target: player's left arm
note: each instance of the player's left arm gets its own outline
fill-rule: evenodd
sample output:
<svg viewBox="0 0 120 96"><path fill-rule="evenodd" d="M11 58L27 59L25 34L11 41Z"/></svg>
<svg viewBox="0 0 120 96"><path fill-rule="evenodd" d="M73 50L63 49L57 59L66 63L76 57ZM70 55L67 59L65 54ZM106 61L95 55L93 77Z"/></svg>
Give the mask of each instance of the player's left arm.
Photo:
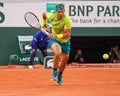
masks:
<svg viewBox="0 0 120 96"><path fill-rule="evenodd" d="M71 34L71 20L70 19L66 19L64 23L65 23L64 28L63 35L63 39L70 38Z"/></svg>
<svg viewBox="0 0 120 96"><path fill-rule="evenodd" d="M64 29L63 35L63 39L70 38L71 34L71 29Z"/></svg>

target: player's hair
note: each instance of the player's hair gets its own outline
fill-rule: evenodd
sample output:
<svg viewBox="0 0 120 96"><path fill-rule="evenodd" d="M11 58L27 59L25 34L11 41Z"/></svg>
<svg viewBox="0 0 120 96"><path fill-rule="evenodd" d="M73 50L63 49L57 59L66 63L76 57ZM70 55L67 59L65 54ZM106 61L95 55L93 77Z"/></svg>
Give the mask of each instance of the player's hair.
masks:
<svg viewBox="0 0 120 96"><path fill-rule="evenodd" d="M59 4L58 5L57 3L56 8L62 6L64 7L64 4L62 3Z"/></svg>
<svg viewBox="0 0 120 96"><path fill-rule="evenodd" d="M61 7L64 8L64 4L62 3L56 5L56 9Z"/></svg>

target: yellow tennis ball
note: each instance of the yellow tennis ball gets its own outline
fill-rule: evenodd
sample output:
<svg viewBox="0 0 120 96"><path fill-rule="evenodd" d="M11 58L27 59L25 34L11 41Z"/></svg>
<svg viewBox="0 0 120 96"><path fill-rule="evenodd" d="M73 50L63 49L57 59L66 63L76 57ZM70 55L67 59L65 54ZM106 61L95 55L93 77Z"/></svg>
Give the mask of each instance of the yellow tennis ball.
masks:
<svg viewBox="0 0 120 96"><path fill-rule="evenodd" d="M103 59L107 60L108 58L109 60L109 56L106 52L104 55L103 53Z"/></svg>

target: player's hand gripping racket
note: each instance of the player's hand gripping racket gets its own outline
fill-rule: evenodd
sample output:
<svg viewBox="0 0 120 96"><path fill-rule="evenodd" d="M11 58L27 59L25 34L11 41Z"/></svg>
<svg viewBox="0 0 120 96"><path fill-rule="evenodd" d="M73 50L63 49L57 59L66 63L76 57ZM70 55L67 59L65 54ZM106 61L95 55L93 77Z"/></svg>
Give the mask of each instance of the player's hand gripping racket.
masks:
<svg viewBox="0 0 120 96"><path fill-rule="evenodd" d="M33 12L26 12L24 16L24 18L26 22L29 26L33 28L43 30L41 31L48 35L50 34L43 28L42 27L38 18Z"/></svg>

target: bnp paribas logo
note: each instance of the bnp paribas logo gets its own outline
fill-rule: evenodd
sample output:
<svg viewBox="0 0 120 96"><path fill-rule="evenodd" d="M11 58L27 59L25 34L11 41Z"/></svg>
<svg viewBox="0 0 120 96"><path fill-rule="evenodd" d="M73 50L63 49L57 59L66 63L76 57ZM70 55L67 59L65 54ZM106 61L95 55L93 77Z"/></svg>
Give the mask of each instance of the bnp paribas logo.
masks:
<svg viewBox="0 0 120 96"><path fill-rule="evenodd" d="M56 11L56 3L47 3L46 6L46 11L51 13L55 13Z"/></svg>

